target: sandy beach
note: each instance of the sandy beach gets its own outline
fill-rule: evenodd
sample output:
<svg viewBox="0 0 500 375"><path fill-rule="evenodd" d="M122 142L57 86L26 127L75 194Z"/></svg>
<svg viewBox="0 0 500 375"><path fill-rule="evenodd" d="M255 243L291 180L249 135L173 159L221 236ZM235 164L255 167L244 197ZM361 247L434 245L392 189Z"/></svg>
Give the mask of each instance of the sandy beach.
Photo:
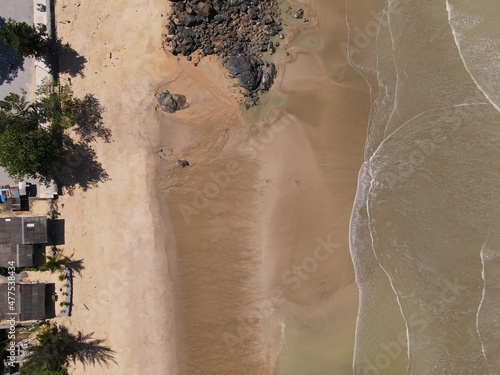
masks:
<svg viewBox="0 0 500 375"><path fill-rule="evenodd" d="M215 57L204 58L198 66L165 53L162 47L163 26L166 19L166 3L158 0L92 1L78 3L59 0L56 7L58 36L86 59L84 71L69 78L76 97L93 94L103 107L103 123L112 133L110 143L98 138L92 144L109 179L86 191L77 188L72 195L62 196L58 204L66 221L66 252L83 261L85 269L74 283L73 315L63 322L75 330L93 332L116 352L116 363L107 368L85 369L77 364L72 374L185 374L189 375L256 374L347 374L351 369L358 296L348 245L348 228L359 168L362 162L368 104L365 82L349 67L339 46L346 37L343 5L323 1L302 5L311 21L308 29L298 34L294 41L284 40L289 56L282 51L277 60L289 62L279 68L278 85L262 98L265 104L246 111L240 104L235 85ZM156 108L155 94L164 89L187 96L188 108L173 114L165 114ZM179 168L177 159L189 160L190 167Z"/></svg>
<svg viewBox="0 0 500 375"><path fill-rule="evenodd" d="M151 1L101 2L81 2L57 1L57 24L59 37L87 60L84 71L74 77L62 76L63 80L70 78L75 96L81 98L88 93L96 97L104 109L103 122L112 134L110 143L97 139L93 144L98 158L110 179L89 190L76 189L73 196L65 195L58 201L62 216L66 221L66 252L74 254L74 259L83 259L84 269L81 279L75 279L73 315L66 323L76 330L93 332L115 351L117 364L106 368L91 369L92 373L103 374L177 373L175 328L171 276L165 250L167 243L173 243L168 226L162 223L155 186L156 159L155 154L159 130L155 110L155 91L166 82L174 78L178 70L161 49L162 13L165 9L164 1ZM89 372L78 364L73 373L81 374ZM77 161L73 168L80 168Z"/></svg>

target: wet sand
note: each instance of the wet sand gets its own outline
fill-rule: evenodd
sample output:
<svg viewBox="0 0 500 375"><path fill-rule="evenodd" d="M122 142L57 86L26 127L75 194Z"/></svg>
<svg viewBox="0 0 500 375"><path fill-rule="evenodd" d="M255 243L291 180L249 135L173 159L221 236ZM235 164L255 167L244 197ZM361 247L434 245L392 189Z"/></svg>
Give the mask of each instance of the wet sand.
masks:
<svg viewBox="0 0 500 375"><path fill-rule="evenodd" d="M169 259L175 259L177 325L180 329L181 372L188 374L234 374L245 368L245 374L351 374L358 300L358 294L349 249L349 219L356 189L358 171L362 162L368 112L368 93L364 81L346 62L342 49L346 34L344 5L324 1L304 6L312 27L300 33L287 47L291 61L281 68L280 80L274 89L263 98L264 105L246 111L234 106L220 82L211 89L218 100L192 103L188 110L166 116L161 138L164 155L161 185L164 215L172 220L177 247L169 250ZM204 81L199 78L188 91L202 95ZM192 165L182 170L174 164L176 159L187 159ZM171 87L179 92L177 80ZM283 54L277 60L287 60Z"/></svg>
<svg viewBox="0 0 500 375"><path fill-rule="evenodd" d="M102 338L117 352L117 365L92 372L107 374L287 374L346 374L351 373L358 297L349 250L349 219L356 190L358 172L362 162L368 112L368 92L363 79L346 63L341 43L346 37L344 2L317 1L302 5L311 21L308 28L286 47L290 55L276 58L291 61L281 68L278 84L263 99L264 104L247 111L238 104L234 84L215 58L204 59L198 67L165 54L161 49L163 2L130 0L123 2L58 3L59 22L60 36L88 59L83 77L72 78L75 94L94 93L105 109L104 120L113 133L113 143L96 142L95 149L111 179L94 189L63 198L67 230L66 242L75 249L75 258L84 258L86 268L81 280L75 282L74 315L66 323ZM189 107L173 115L156 111L154 94L163 89L186 96ZM110 288L109 273L117 271L117 282ZM179 168L177 159L189 160L190 167ZM74 374L85 373L78 365Z"/></svg>

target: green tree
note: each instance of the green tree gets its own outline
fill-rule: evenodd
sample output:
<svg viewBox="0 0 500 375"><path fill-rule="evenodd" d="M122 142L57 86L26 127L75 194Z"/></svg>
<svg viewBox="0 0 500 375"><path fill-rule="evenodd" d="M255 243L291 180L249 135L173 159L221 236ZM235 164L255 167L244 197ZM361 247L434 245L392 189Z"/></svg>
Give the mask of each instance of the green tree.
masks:
<svg viewBox="0 0 500 375"><path fill-rule="evenodd" d="M48 325L40 328L36 335L36 343L31 345L28 349L30 352L21 370L21 374L32 375L67 374L67 369L70 363L81 362L84 366L97 364L109 366L110 362L115 362L114 355L114 351L108 347L102 345L103 340L93 339L92 334L86 335L79 331L77 334L71 334L66 327L53 325ZM46 372L40 372L41 369Z"/></svg>
<svg viewBox="0 0 500 375"><path fill-rule="evenodd" d="M10 18L9 18L5 26L0 31L0 41L14 50L16 57L25 57L32 56L38 58L43 57L47 51L47 35L45 31L32 25L30 25L25 22L17 22Z"/></svg>
<svg viewBox="0 0 500 375"><path fill-rule="evenodd" d="M38 99L36 106L39 111L49 119L51 128L56 132L60 132L75 125L74 104L73 93L71 89L68 85L60 85L60 83L56 81L49 81L45 80L38 88L37 93Z"/></svg>
<svg viewBox="0 0 500 375"><path fill-rule="evenodd" d="M33 104L28 103L24 95L10 94L0 101L0 166L4 167L8 174L14 178L21 179L26 175L33 178L43 177L47 179L53 179L54 166L63 159L64 147L62 139L65 130L75 124L73 92L68 85L61 85L57 82L45 81L39 87L37 92L38 100ZM38 125L44 123L44 127Z"/></svg>
<svg viewBox="0 0 500 375"><path fill-rule="evenodd" d="M68 264L72 262L71 258L64 255L59 251L52 256L48 255L46 255L46 263L40 266L38 270L45 271L51 271L49 272L54 273L57 271L61 270Z"/></svg>
<svg viewBox="0 0 500 375"><path fill-rule="evenodd" d="M21 179L26 175L36 178L41 176L51 179L53 172L53 164L62 159L62 152L59 140L51 129L42 128L38 126L38 114L35 106L29 106L24 97L16 94L10 94L0 102L0 164L7 172L11 176L17 179Z"/></svg>

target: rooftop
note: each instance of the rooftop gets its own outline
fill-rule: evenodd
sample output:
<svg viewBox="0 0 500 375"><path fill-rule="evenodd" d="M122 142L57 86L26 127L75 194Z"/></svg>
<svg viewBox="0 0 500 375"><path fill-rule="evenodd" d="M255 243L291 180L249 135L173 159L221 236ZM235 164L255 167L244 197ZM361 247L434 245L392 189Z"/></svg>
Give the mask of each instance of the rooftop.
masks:
<svg viewBox="0 0 500 375"><path fill-rule="evenodd" d="M48 243L47 217L38 216L40 217L20 217L0 218L0 244L24 245L27 244L44 244Z"/></svg>

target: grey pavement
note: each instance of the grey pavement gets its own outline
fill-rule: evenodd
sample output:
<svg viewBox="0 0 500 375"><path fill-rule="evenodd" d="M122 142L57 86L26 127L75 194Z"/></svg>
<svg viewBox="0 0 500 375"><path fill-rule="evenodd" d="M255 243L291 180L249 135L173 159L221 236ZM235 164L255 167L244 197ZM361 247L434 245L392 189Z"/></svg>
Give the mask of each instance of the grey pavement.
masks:
<svg viewBox="0 0 500 375"><path fill-rule="evenodd" d="M11 92L20 93L22 89L26 90L28 93L33 91L34 87L34 60L31 58L23 59L15 59L10 49L0 43L0 98L4 97ZM33 0L0 0L0 23L5 22L8 18L12 18L18 21L23 21L33 25L34 11L34 4Z"/></svg>
<svg viewBox="0 0 500 375"><path fill-rule="evenodd" d="M34 88L35 75L34 74L34 61L32 58L24 59L15 59L10 49L0 43L0 100L11 92L20 93L22 88L28 92ZM33 5L33 0L0 0L0 22L5 22L8 18L12 18L18 21L23 21L33 25L34 12ZM0 170L0 185L8 184L15 185L15 181L9 177L2 167Z"/></svg>

